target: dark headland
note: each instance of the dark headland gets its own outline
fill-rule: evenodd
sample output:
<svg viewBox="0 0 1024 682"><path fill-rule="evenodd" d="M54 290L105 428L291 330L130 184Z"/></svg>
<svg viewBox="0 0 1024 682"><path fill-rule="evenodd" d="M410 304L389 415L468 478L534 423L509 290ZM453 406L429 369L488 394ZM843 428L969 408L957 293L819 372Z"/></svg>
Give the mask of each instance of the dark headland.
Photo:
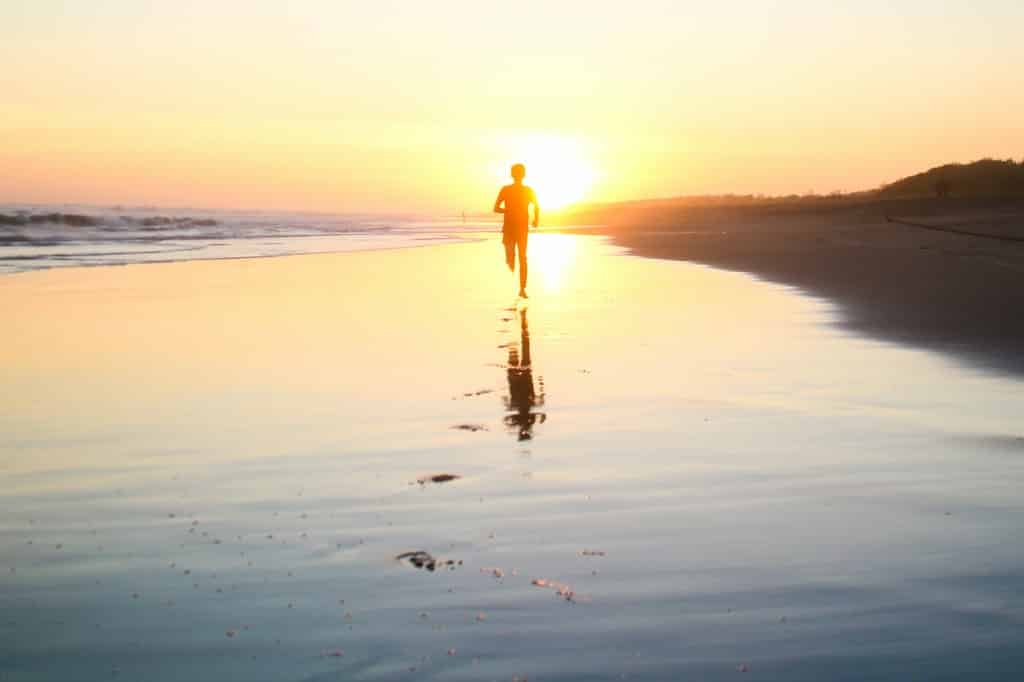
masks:
<svg viewBox="0 0 1024 682"><path fill-rule="evenodd" d="M684 260L750 273L766 280L792 286L837 303L843 328L876 338L940 351L987 370L1024 376L1024 163L988 160L940 167L871 191L842 195L770 198L729 196L683 198L580 207L565 217L567 223L601 225L596 230L641 256Z"/></svg>

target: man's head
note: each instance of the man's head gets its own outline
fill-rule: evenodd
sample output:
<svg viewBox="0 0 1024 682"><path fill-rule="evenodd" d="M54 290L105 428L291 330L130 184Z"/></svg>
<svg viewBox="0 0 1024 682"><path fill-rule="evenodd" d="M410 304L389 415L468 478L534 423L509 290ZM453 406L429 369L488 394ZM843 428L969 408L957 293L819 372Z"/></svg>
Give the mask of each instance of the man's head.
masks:
<svg viewBox="0 0 1024 682"><path fill-rule="evenodd" d="M511 168L511 175L513 179L517 182L521 182L524 178L526 174L526 170L524 165L520 163L516 163Z"/></svg>

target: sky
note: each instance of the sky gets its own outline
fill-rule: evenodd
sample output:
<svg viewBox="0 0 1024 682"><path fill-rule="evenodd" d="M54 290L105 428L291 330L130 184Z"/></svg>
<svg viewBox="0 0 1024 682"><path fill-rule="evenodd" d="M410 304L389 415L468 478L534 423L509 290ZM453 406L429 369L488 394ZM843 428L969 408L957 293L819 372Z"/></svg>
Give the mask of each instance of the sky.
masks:
<svg viewBox="0 0 1024 682"><path fill-rule="evenodd" d="M557 0L514 2L297 0L293 2L160 0L0 0L0 202L138 204L349 212L428 212L437 214L488 211L511 163L522 161L543 205L699 194L832 192L871 188L945 162L1024 157L1024 3L1014 0L860 2L633 0L627 4Z"/></svg>

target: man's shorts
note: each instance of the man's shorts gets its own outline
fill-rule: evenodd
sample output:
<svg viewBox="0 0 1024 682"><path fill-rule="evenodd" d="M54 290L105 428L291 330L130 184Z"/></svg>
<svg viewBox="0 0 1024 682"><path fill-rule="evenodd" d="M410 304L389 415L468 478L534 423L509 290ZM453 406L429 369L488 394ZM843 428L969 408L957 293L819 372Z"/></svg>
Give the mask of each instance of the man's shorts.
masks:
<svg viewBox="0 0 1024 682"><path fill-rule="evenodd" d="M525 249L528 241L528 229L503 229L503 243L507 246L518 245L521 250Z"/></svg>

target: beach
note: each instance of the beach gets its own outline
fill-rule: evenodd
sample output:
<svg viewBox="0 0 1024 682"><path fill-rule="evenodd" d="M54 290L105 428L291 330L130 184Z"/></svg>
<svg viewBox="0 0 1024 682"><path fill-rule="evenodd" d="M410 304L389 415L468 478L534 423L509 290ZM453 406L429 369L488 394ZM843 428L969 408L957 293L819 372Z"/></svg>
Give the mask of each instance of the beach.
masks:
<svg viewBox="0 0 1024 682"><path fill-rule="evenodd" d="M346 253L42 270L0 276L0 377L0 510L0 668L3 680L464 680L1009 679L1024 664L1023 387L1019 373L1018 256L995 257L982 245L961 259L958 235L915 235L879 248L877 220L854 232L840 225L809 253L792 233L806 223L785 218L772 223L773 238L760 240L741 222L692 222L684 239L675 223L605 237L541 232L531 236L531 300L519 302L496 235L478 235L462 243ZM895 307L873 303L902 297L953 300L957 324L933 326L934 317L888 319ZM871 298L849 295L854 277L868 267L879 288ZM978 305L993 286L1004 292L998 315ZM890 287L913 251L920 268Z"/></svg>
<svg viewBox="0 0 1024 682"><path fill-rule="evenodd" d="M841 325L848 330L883 340L932 349L992 372L1024 376L1024 317L1017 312L1024 309L1024 203L1020 199L972 198L884 200L814 199L745 206L673 207L657 202L608 207L578 218L604 225L596 231L611 235L635 254L657 258L681 259L746 272L838 303Z"/></svg>

